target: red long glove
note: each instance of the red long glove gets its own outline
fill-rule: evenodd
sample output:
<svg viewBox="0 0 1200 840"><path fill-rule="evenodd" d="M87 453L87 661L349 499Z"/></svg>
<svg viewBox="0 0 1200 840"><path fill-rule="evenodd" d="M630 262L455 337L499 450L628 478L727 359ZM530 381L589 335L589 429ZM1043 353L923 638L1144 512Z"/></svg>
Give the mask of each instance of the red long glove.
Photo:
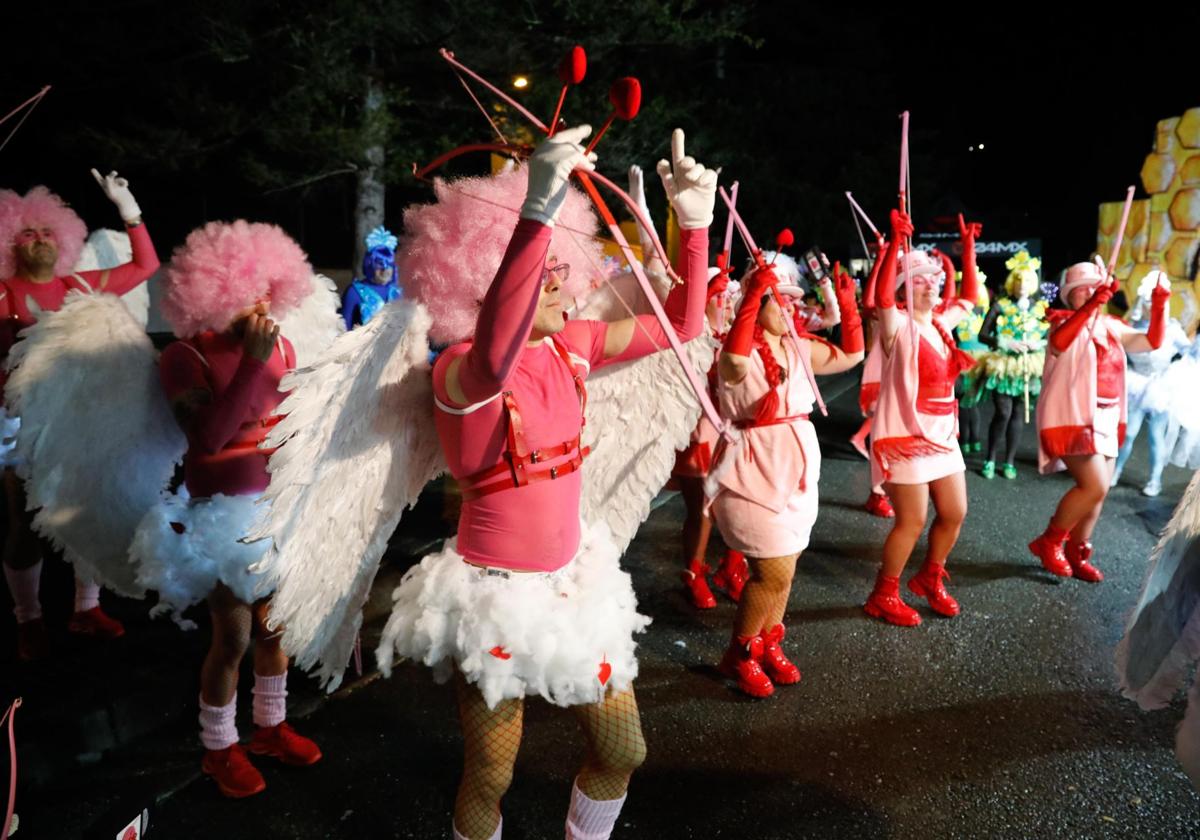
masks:
<svg viewBox="0 0 1200 840"><path fill-rule="evenodd" d="M942 264L945 277L945 281L942 296L944 303L952 301L957 296L956 291L956 270L950 256L936 249L932 252L939 258ZM974 304L973 299L970 303Z"/></svg>
<svg viewBox="0 0 1200 840"><path fill-rule="evenodd" d="M1171 292L1160 285L1155 285L1152 294L1152 303L1150 323L1146 335L1152 349L1158 349L1162 344L1165 338L1167 319L1167 305Z"/></svg>
<svg viewBox="0 0 1200 840"><path fill-rule="evenodd" d="M864 288L862 304L864 310L870 311L876 307L876 283L883 262L887 244L885 239L880 234L877 238L877 254L866 284Z"/></svg>
<svg viewBox="0 0 1200 840"><path fill-rule="evenodd" d="M895 292L899 245L901 241L910 238L914 230L909 217L897 210L892 210L890 216L892 232L887 249L882 259L884 264L878 278L876 292L876 305L880 310L895 307Z"/></svg>
<svg viewBox="0 0 1200 840"><path fill-rule="evenodd" d="M962 285L958 296L970 302L972 306L976 306L979 296L979 287L976 260L975 245L976 238L982 234L982 225L977 222L966 223L961 213L958 217L959 228L963 249L963 276Z"/></svg>
<svg viewBox="0 0 1200 840"><path fill-rule="evenodd" d="M763 295L779 282L771 267L762 267L754 270L744 282L742 300L723 346L723 353L749 357L753 346L755 329Z"/></svg>
<svg viewBox="0 0 1200 840"><path fill-rule="evenodd" d="M855 296L855 286L852 276L841 270L840 263L835 263L834 271L835 283L835 293L841 314L841 344L843 352L850 354L862 352L865 346L863 334L862 322Z"/></svg>
<svg viewBox="0 0 1200 840"><path fill-rule="evenodd" d="M1052 332L1049 338L1049 342L1056 351L1063 352L1071 345L1089 322L1093 314L1110 300L1115 292L1115 282L1111 285L1101 285L1084 304L1084 305Z"/></svg>

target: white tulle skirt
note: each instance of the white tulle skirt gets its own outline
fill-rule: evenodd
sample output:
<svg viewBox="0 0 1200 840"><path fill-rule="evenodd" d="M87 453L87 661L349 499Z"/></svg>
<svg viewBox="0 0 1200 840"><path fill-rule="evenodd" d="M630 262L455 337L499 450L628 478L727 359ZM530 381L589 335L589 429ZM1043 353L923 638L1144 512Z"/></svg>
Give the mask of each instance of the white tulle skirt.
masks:
<svg viewBox="0 0 1200 840"><path fill-rule="evenodd" d="M566 566L552 573L507 572L467 564L448 539L441 551L428 556L407 572L394 593L394 606L376 654L380 669L389 675L393 653L432 667L436 681L446 682L455 670L480 690L489 708L503 700L536 694L561 707L600 702L608 693L628 691L638 671L633 635L647 628L651 619L638 613L630 576L619 568L619 555L606 526L583 525L579 552Z"/></svg>
<svg viewBox="0 0 1200 840"><path fill-rule="evenodd" d="M140 584L158 593L159 603L151 614L169 612L182 627L191 625L179 617L182 611L206 598L219 582L225 584L239 600L249 604L268 595L261 575L251 572L250 567L261 560L267 546L266 540L250 544L239 541L249 531L257 512L257 495L228 496L221 494L208 498L190 499L182 492L169 497L146 514L139 525L130 550L131 561L138 564L137 579Z"/></svg>

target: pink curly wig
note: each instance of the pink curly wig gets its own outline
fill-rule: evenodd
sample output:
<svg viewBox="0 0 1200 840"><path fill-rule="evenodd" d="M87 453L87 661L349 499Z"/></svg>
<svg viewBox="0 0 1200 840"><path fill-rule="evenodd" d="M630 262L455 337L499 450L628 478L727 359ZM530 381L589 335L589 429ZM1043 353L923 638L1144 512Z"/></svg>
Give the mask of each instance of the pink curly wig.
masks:
<svg viewBox="0 0 1200 840"><path fill-rule="evenodd" d="M54 193L44 186L35 186L23 196L8 190L0 190L0 278L12 277L17 269L14 247L17 235L28 227L50 227L53 231L57 242L58 256L54 269L55 276L64 276L72 271L83 249L88 231L82 219Z"/></svg>
<svg viewBox="0 0 1200 840"><path fill-rule="evenodd" d="M454 343L469 339L474 332L481 302L499 267L515 226L528 183L527 169L520 167L489 177L460 178L450 182L435 180L436 204L410 206L404 213L404 235L396 260L405 290L429 309L433 323L429 336L437 343ZM595 237L599 224L588 198L572 185L553 231L549 254L572 268L563 292L564 299L583 298L599 274L605 273L602 244Z"/></svg>
<svg viewBox="0 0 1200 840"><path fill-rule="evenodd" d="M164 275L161 310L177 337L187 338L205 330L224 331L238 311L269 296L272 318L283 316L311 293L313 272L303 249L276 225L238 220L232 223L212 222L190 233L184 244L176 249Z"/></svg>

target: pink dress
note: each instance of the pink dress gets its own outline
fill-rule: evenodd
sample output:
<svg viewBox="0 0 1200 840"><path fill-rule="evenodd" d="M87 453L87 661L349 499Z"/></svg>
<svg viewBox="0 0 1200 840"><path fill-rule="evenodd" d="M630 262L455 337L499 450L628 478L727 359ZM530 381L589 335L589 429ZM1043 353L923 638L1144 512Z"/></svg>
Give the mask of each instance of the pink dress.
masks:
<svg viewBox="0 0 1200 840"><path fill-rule="evenodd" d="M739 442L718 448L706 488L713 513L726 545L756 559L797 555L807 547L818 510L818 487L821 457L815 431L808 417L815 399L791 340L783 341L788 377L779 385L780 401L776 424L744 427ZM750 356L749 372L741 382L732 385L722 382L718 386L719 405L722 415L740 424L752 424L758 404L770 388L761 358L756 349ZM809 357L812 342L800 341L800 351Z"/></svg>

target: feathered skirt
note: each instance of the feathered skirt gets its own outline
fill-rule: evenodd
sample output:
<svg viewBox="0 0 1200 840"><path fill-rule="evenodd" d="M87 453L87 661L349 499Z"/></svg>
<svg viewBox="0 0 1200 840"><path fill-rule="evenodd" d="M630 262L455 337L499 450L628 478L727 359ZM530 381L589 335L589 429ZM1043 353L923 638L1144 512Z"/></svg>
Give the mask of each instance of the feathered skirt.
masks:
<svg viewBox="0 0 1200 840"><path fill-rule="evenodd" d="M170 612L178 624L187 625L180 617L183 610L205 599L219 582L225 584L239 600L249 604L268 595L263 577L251 571L251 566L261 560L267 548L267 541L248 543L240 541L249 531L257 514L258 495L216 496L192 499L182 492L170 496L146 513L138 527L130 551L131 562L138 564L137 579L140 584L158 593L159 603L151 614Z"/></svg>
<svg viewBox="0 0 1200 840"><path fill-rule="evenodd" d="M605 525L584 526L577 554L567 565L551 573L517 572L469 565L448 540L441 550L408 571L393 594L394 606L377 650L377 660L383 673L390 673L393 653L432 667L436 681L445 682L456 670L481 692L489 708L504 700L536 694L561 707L600 702L609 693L628 691L638 671L633 635L647 627L651 619L638 613L630 576L619 568L619 554Z"/></svg>

